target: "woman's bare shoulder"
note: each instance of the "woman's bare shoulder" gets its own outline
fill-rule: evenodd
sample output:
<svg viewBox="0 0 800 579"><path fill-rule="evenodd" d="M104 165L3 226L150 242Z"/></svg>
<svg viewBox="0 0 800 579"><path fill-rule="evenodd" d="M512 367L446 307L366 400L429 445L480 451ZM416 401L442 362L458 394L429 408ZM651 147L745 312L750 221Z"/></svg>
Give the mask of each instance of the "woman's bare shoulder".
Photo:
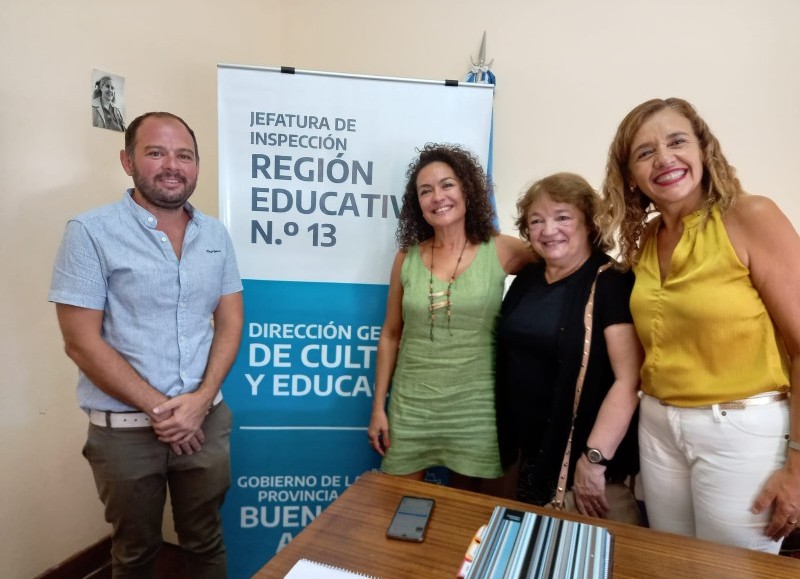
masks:
<svg viewBox="0 0 800 579"><path fill-rule="evenodd" d="M508 274L516 274L527 264L537 261L537 256L523 240L518 238L503 234L498 234L494 238L497 256L504 270Z"/></svg>

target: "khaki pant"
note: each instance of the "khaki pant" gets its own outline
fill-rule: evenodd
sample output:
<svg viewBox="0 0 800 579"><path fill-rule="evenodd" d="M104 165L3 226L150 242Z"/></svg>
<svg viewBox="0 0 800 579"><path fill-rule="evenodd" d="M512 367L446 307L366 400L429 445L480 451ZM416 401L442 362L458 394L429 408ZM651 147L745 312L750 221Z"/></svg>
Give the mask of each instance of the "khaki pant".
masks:
<svg viewBox="0 0 800 579"><path fill-rule="evenodd" d="M83 453L92 468L99 496L105 506L105 518L112 526L112 574L114 579L150 579L154 577L154 562L162 542L161 530L167 487L170 493L175 527L193 579L226 579L226 553L223 541L220 509L230 482L229 440L232 418L228 408L223 401L206 418L202 427L206 441L198 453L177 455L171 451L170 446L159 441L151 428L113 429L90 424L87 441Z"/></svg>

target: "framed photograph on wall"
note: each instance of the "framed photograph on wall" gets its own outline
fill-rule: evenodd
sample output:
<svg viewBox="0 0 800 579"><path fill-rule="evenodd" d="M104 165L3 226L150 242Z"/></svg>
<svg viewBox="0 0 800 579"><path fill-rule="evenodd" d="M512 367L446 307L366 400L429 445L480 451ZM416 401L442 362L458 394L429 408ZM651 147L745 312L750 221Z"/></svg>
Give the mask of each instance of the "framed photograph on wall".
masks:
<svg viewBox="0 0 800 579"><path fill-rule="evenodd" d="M124 132L126 127L125 119L124 90L125 79L121 76L94 69L92 76L92 122L95 127Z"/></svg>

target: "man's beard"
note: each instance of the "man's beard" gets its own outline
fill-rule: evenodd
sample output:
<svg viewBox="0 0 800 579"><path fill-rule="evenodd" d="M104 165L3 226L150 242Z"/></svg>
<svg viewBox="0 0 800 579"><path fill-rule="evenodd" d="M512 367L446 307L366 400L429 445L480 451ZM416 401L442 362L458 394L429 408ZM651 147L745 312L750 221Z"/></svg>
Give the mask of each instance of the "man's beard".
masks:
<svg viewBox="0 0 800 579"><path fill-rule="evenodd" d="M193 192L196 186L196 180L190 183L186 180L188 179L179 172L167 170L162 171L153 177L152 181L145 180L138 172L134 166L132 175L135 186L145 200L149 202L153 206L164 209L174 209L182 207ZM179 179L184 185L183 190L171 191L167 191L157 186L156 183L159 179L172 177Z"/></svg>

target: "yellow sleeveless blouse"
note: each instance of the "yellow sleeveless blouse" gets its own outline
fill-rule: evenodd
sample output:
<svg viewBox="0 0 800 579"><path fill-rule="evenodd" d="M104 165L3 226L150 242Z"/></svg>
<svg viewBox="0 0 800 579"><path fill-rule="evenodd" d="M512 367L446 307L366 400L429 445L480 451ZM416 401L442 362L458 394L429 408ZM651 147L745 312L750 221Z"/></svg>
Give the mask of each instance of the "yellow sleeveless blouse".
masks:
<svg viewBox="0 0 800 579"><path fill-rule="evenodd" d="M789 378L788 360L782 342L761 298L752 284L748 270L737 257L716 206L705 221L703 209L684 217L684 231L671 259L670 271L662 285L660 277L656 235L651 235L645 242L639 262L634 268L636 279L630 302L635 328L645 350L645 358L641 373L641 387L644 392L672 405L686 407L701 406L749 397L763 392L788 390Z"/></svg>

